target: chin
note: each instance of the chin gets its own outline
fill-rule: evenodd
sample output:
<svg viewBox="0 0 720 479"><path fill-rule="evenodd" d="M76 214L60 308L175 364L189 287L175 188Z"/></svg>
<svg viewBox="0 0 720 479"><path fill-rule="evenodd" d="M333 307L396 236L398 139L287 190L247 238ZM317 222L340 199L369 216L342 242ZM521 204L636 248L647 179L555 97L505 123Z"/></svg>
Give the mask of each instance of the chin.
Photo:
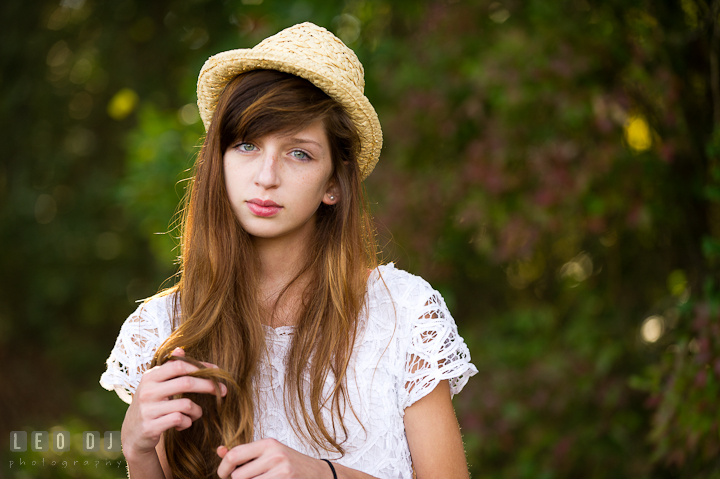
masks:
<svg viewBox="0 0 720 479"><path fill-rule="evenodd" d="M287 232L277 228L272 227L273 225L244 224L243 227L248 234L253 237L261 238L266 239L270 239L279 237L283 236Z"/></svg>
<svg viewBox="0 0 720 479"><path fill-rule="evenodd" d="M302 238L315 226L309 220L299 223L284 221L278 221L278 218L246 218L241 224L243 228L250 236L265 239L273 239L285 237L295 237Z"/></svg>
<svg viewBox="0 0 720 479"><path fill-rule="evenodd" d="M255 233L250 231L248 231L248 233L251 237L255 238L266 239L272 239L277 238L283 235L278 234L268 233L263 232L259 233Z"/></svg>

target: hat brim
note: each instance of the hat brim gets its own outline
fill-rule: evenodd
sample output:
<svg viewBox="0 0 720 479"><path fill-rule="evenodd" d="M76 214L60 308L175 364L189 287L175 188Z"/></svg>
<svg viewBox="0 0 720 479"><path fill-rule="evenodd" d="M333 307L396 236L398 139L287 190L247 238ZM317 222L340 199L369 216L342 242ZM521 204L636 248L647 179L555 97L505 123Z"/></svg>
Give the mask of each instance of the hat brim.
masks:
<svg viewBox="0 0 720 479"><path fill-rule="evenodd" d="M286 54L250 49L237 49L220 53L209 58L202 68L199 76L197 91L199 112L206 130L208 130L220 96L227 84L237 75L247 71L262 69L277 70L304 78L311 82L341 104L355 125L360 138L360 150L357 159L363 181L374 168L378 160L382 146L382 134L377 114L367 98L356 86L348 82L338 81L332 71L322 65Z"/></svg>

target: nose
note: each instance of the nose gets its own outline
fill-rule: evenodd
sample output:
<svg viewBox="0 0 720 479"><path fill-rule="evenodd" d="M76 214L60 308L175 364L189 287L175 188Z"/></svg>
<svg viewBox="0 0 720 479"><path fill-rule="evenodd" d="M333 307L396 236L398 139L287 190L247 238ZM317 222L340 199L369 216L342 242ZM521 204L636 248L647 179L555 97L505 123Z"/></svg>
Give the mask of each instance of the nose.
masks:
<svg viewBox="0 0 720 479"><path fill-rule="evenodd" d="M268 189L276 187L279 185L279 169L278 153L273 151L265 151L259 159L259 163L255 178L256 185Z"/></svg>

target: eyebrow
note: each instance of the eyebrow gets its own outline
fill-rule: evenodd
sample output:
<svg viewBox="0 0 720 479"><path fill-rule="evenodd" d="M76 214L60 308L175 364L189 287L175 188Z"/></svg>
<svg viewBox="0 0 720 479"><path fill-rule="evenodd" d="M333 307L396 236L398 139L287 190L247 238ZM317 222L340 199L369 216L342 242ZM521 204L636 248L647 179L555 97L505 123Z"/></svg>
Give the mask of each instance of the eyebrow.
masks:
<svg viewBox="0 0 720 479"><path fill-rule="evenodd" d="M287 141L289 142L298 143L311 143L317 146L322 149L322 145L321 145L317 142L313 140L300 138L291 138Z"/></svg>

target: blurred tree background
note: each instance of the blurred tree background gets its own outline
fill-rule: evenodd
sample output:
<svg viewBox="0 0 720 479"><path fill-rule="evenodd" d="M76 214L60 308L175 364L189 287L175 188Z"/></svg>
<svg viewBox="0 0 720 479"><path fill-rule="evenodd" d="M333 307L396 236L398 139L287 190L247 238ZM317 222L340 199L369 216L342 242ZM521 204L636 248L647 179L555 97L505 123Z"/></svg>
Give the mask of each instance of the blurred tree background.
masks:
<svg viewBox="0 0 720 479"><path fill-rule="evenodd" d="M355 50L366 68L366 93L379 113L386 140L380 162L367 182L384 251L383 259L422 276L443 293L480 371L455 401L474 478L720 478L720 275L720 0L346 0L195 0L37 1L5 0L0 6L1 115L4 151L0 169L1 267L0 330L1 477L125 477L125 468L8 466L10 460L51 458L51 453L10 453L7 441L10 430L119 430L127 406L97 383L121 325L138 300L154 293L175 271L172 219L203 132L195 104L195 84L200 67L211 54L248 46L292 24L310 20L334 32ZM66 459L84 459L75 448Z"/></svg>

